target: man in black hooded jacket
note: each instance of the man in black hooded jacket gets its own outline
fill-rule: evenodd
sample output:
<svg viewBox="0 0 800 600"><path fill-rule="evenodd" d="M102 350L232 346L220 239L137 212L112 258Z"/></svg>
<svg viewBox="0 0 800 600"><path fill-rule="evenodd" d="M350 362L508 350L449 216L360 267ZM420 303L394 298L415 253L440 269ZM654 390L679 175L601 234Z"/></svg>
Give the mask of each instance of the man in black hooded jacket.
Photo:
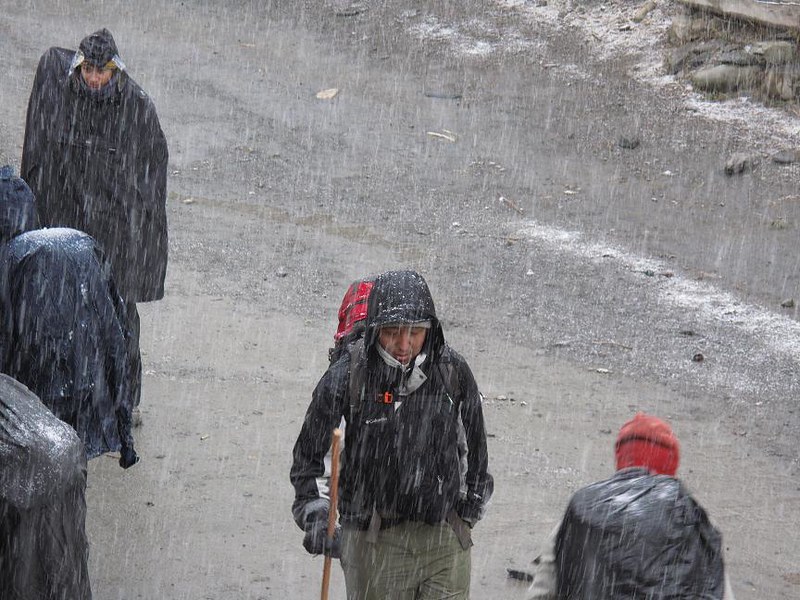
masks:
<svg viewBox="0 0 800 600"><path fill-rule="evenodd" d="M295 489L293 512L296 523L305 531L304 546L311 554L328 553L341 558L349 600L469 598L471 528L483 515L494 485L490 474L480 392L466 361L446 344L430 292L424 278L414 271L387 272L377 277L369 297L365 335L328 368L315 390L293 453L291 480ZM324 457L330 445L332 432L343 417L346 424L339 489L341 530L333 541L325 539L329 506L328 491L321 481L325 473Z"/></svg>
<svg viewBox="0 0 800 600"><path fill-rule="evenodd" d="M102 29L82 39L78 51L54 47L41 56L29 101L20 175L32 188L38 203L37 209L42 226L73 228L87 233L97 241L111 265L119 293L126 303L128 374L135 406L139 404L141 381L141 363L139 349L139 318L136 304L163 298L168 248L166 211L167 145L152 100L128 74L109 30Z"/></svg>
<svg viewBox="0 0 800 600"><path fill-rule="evenodd" d="M126 351L123 327L124 308L103 261L102 254L92 238L84 233L68 228L37 229L33 194L28 186L7 166L0 169L0 370L28 386L53 413L76 430L85 447L87 458L93 458L107 452L121 452L120 466L127 468L137 461L131 430L132 400L126 378Z"/></svg>

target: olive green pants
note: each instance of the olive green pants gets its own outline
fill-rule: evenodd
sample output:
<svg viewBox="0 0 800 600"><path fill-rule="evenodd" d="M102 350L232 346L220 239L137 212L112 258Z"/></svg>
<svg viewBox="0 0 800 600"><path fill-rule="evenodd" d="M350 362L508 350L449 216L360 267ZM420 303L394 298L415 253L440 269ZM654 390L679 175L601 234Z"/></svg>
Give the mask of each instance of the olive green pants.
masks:
<svg viewBox="0 0 800 600"><path fill-rule="evenodd" d="M380 531L374 541L368 540L368 532L345 526L342 532L342 554L340 562L344 573L348 600L468 600L469 595L471 568L471 552L463 549L450 525L446 523L431 525L415 522L405 522Z"/></svg>

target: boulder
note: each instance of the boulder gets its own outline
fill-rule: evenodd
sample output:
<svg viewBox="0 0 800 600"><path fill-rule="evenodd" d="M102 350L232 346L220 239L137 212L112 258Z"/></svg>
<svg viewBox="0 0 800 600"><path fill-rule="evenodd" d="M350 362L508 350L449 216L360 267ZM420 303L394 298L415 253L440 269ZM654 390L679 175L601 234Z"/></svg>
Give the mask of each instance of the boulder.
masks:
<svg viewBox="0 0 800 600"><path fill-rule="evenodd" d="M757 156L744 153L735 153L727 160L724 169L727 176L744 173L753 169L758 163L758 158Z"/></svg>
<svg viewBox="0 0 800 600"><path fill-rule="evenodd" d="M691 16L684 14L679 14L673 18L667 33L669 43L678 46L693 41L691 28L692 20Z"/></svg>
<svg viewBox="0 0 800 600"><path fill-rule="evenodd" d="M763 83L763 91L768 97L785 101L790 101L800 97L800 67L794 64L780 65L776 65L768 66L765 72Z"/></svg>
<svg viewBox="0 0 800 600"><path fill-rule="evenodd" d="M797 61L797 54L796 45L788 41L777 40L775 41L764 41L753 44L752 49L753 53L762 55L766 63L772 65L784 65Z"/></svg>
<svg viewBox="0 0 800 600"><path fill-rule="evenodd" d="M692 85L697 89L712 92L728 92L757 87L763 79L763 70L755 66L742 66L721 64L701 69L691 75Z"/></svg>

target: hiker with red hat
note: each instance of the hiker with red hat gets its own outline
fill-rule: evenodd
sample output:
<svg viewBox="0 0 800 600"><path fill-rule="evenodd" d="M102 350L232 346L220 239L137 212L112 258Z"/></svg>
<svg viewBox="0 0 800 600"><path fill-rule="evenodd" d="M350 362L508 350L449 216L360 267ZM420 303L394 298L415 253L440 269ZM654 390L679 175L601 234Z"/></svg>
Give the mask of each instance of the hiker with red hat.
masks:
<svg viewBox="0 0 800 600"><path fill-rule="evenodd" d="M704 510L692 497L676 477L680 455L679 442L669 424L655 417L639 413L621 427L615 445L616 473L611 478L582 488L573 495L561 522L549 537L546 550L536 559L537 567L527 600L633 599L663 600L675 598L701 598L707 600L734 600L724 564L721 537Z"/></svg>

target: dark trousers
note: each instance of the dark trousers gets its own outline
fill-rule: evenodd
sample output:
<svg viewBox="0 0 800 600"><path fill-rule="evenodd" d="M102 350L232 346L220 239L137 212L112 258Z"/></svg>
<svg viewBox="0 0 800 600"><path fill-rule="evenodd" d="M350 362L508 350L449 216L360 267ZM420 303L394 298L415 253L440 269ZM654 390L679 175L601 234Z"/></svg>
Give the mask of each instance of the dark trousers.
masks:
<svg viewBox="0 0 800 600"><path fill-rule="evenodd" d="M141 399L141 389L142 367L139 340L140 342L140 319L135 302L126 302L125 303L127 323L126 322L127 334L126 338L127 344L127 363L126 374L130 388L131 396L134 408L138 407Z"/></svg>

